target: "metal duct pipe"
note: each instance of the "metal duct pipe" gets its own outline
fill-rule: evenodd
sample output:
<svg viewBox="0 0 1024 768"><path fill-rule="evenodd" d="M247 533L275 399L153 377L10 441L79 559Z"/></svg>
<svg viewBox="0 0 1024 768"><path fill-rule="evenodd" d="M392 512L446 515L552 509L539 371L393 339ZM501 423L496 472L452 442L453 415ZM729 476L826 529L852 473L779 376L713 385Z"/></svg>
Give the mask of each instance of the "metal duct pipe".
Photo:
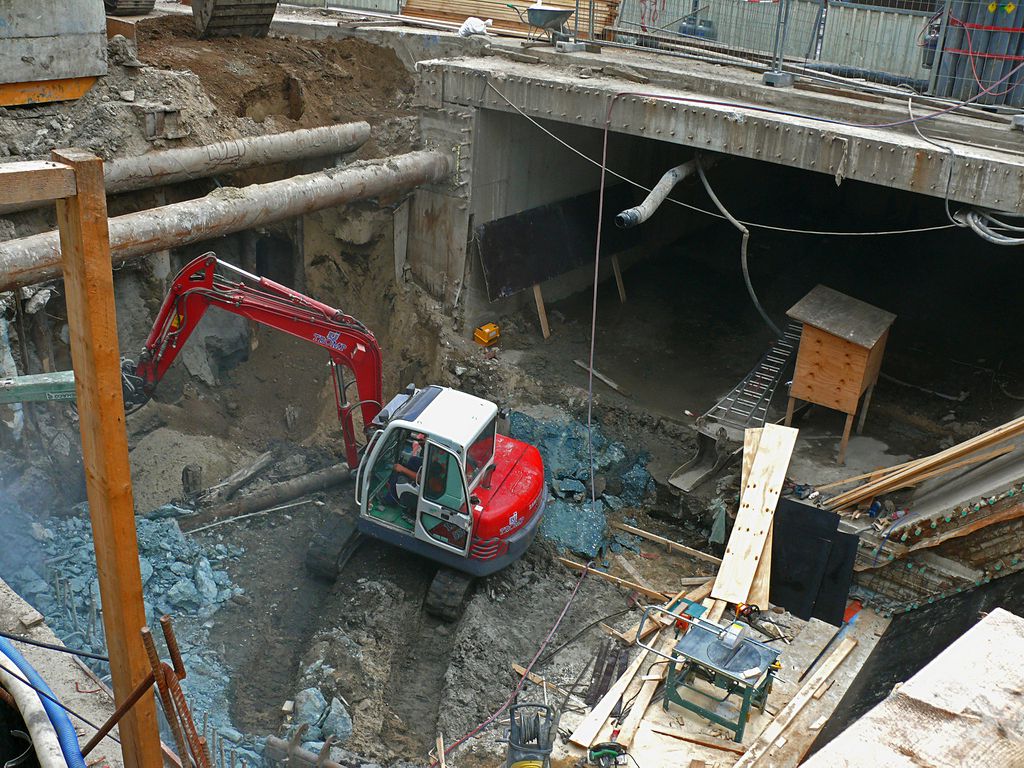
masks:
<svg viewBox="0 0 1024 768"><path fill-rule="evenodd" d="M109 219L111 257L114 265L157 251L170 249L272 223L321 209L387 194L406 192L420 185L440 181L453 171L454 163L447 153L431 150L413 152L379 160L362 162L278 181L240 188L220 188L203 198L150 209ZM0 292L62 276L58 231L44 233L0 243Z"/></svg>
<svg viewBox="0 0 1024 768"><path fill-rule="evenodd" d="M104 165L105 187L108 195L217 175L254 167L320 156L338 155L353 151L366 142L370 135L370 126L365 121L292 131L273 135L242 138L194 147L184 147L152 152L134 157L116 159ZM0 214L40 207L38 203L0 205Z"/></svg>
<svg viewBox="0 0 1024 768"><path fill-rule="evenodd" d="M615 217L615 224L620 228L626 229L634 227L648 220L663 202L674 187L682 180L696 171L696 162L692 160L668 170L647 196L644 201L637 206L623 211Z"/></svg>

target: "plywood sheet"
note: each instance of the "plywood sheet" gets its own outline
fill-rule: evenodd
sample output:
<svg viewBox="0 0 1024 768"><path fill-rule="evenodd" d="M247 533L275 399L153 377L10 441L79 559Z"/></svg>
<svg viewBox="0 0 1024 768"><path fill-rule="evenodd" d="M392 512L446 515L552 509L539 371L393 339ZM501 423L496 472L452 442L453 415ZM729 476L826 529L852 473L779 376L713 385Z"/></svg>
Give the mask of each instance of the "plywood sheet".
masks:
<svg viewBox="0 0 1024 768"><path fill-rule="evenodd" d="M896 315L819 284L787 312L788 316L864 348L871 348L882 336L894 322Z"/></svg>
<svg viewBox="0 0 1024 768"><path fill-rule="evenodd" d="M829 333L813 327L805 326L802 334L790 396L851 414L856 412L860 395L867 386L866 375L868 351L863 348Z"/></svg>
<svg viewBox="0 0 1024 768"><path fill-rule="evenodd" d="M797 429L768 424L763 430L759 446L748 476L748 480L741 497L740 506L712 594L715 599L738 603L747 601L756 570L762 556L776 506L779 500L797 435Z"/></svg>

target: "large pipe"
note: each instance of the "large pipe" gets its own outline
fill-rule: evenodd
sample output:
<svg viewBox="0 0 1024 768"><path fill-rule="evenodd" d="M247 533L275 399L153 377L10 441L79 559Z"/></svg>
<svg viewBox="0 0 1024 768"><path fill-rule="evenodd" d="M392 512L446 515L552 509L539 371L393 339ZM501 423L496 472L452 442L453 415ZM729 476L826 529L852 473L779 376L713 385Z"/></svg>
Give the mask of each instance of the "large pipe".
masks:
<svg viewBox="0 0 1024 768"><path fill-rule="evenodd" d="M220 188L205 197L108 219L112 262L116 265L154 252L174 248L291 218L314 211L386 194L406 192L420 185L440 181L453 171L452 158L442 151L424 150L373 161L365 161L283 180L240 188ZM59 234L56 230L0 243L0 291L53 279L61 276Z"/></svg>
<svg viewBox="0 0 1024 768"><path fill-rule="evenodd" d="M615 218L615 222L618 227L624 229L634 227L648 220L663 202L674 187L682 180L696 171L696 162L691 160L667 171L643 201L639 205L621 212Z"/></svg>
<svg viewBox="0 0 1024 768"><path fill-rule="evenodd" d="M271 135L241 138L202 146L177 148L147 153L139 156L115 159L104 165L104 180L107 193L114 194L233 172L260 165L267 165L320 156L338 155L353 151L366 142L370 135L370 125L364 121L294 131ZM28 202L0 206L0 214L39 207L39 203Z"/></svg>

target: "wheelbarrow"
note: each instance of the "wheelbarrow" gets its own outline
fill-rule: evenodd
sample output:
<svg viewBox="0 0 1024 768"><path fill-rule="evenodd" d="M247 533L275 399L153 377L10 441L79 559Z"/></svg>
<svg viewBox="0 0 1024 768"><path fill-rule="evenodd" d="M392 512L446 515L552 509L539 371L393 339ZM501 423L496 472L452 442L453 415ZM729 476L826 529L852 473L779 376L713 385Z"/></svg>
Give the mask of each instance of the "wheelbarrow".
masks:
<svg viewBox="0 0 1024 768"><path fill-rule="evenodd" d="M530 29L528 45L544 45L537 40L546 33L548 37L548 44L553 46L556 42L570 39L565 23L576 12L572 9L566 9L535 4L524 8L511 4L506 5L516 12L521 22L528 25Z"/></svg>

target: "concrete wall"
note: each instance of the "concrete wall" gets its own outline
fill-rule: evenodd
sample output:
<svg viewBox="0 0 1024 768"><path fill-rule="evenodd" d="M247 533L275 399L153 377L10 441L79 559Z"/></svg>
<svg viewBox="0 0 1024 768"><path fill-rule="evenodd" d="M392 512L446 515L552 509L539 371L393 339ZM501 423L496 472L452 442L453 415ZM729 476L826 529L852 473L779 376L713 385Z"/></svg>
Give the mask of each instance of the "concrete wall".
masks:
<svg viewBox="0 0 1024 768"><path fill-rule="evenodd" d="M106 74L106 42L104 6L101 0L0 0L0 83L14 83L102 75Z"/></svg>

